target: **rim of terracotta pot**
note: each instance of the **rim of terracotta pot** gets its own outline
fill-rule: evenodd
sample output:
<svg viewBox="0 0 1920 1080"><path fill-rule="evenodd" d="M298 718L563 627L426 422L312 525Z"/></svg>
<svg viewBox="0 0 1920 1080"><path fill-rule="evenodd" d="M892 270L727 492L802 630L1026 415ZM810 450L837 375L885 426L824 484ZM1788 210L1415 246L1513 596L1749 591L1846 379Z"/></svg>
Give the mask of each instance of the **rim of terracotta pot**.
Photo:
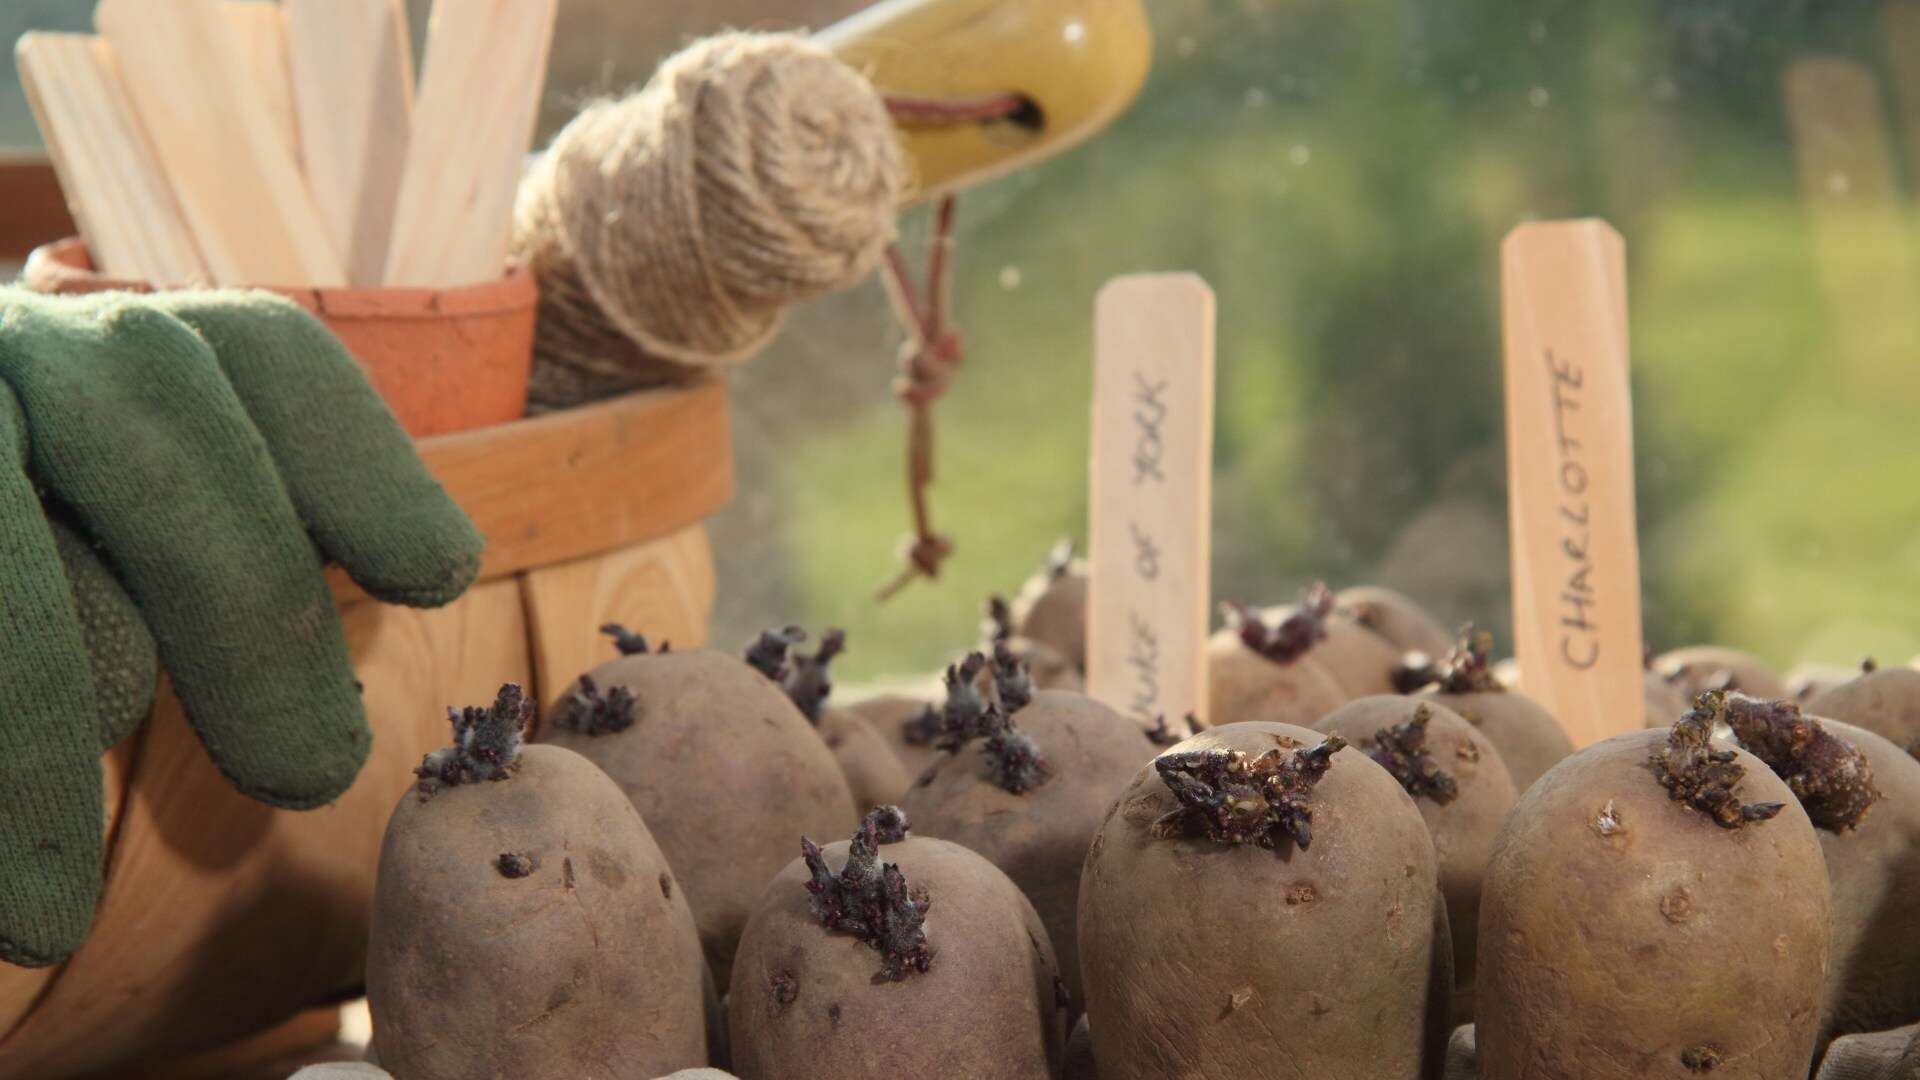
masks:
<svg viewBox="0 0 1920 1080"><path fill-rule="evenodd" d="M536 291L533 275L523 266L508 264L502 277L487 281L446 287L374 286L321 287L250 286L291 298L312 312L334 318L426 319L458 315L480 315L529 308L531 294ZM94 268L86 242L77 236L44 244L30 252L21 280L39 291L61 293L124 291L145 293L210 286L159 287L150 282L112 277Z"/></svg>

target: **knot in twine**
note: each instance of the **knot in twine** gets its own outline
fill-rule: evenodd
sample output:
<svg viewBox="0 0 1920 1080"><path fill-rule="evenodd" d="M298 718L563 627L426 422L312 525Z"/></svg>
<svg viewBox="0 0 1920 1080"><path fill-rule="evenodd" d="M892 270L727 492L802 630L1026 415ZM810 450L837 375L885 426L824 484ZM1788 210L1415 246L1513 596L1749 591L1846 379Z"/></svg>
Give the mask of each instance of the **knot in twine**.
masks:
<svg viewBox="0 0 1920 1080"><path fill-rule="evenodd" d="M956 328L946 328L930 341L909 340L902 345L899 356L901 374L893 381L892 391L896 398L910 405L927 406L939 400L949 390L964 354L962 336Z"/></svg>
<svg viewBox="0 0 1920 1080"><path fill-rule="evenodd" d="M797 35L732 33L702 40L666 61L641 93L591 104L561 131L521 188L516 214L515 251L541 280L540 358L618 376L656 359L698 368L735 365L751 357L773 337L789 304L855 284L872 270L895 235L895 209L908 173L883 101L868 81L822 48Z"/></svg>
<svg viewBox="0 0 1920 1080"><path fill-rule="evenodd" d="M904 553L907 562L913 571L928 578L937 578L942 565L953 549L953 543L946 534L935 532L928 533L912 538Z"/></svg>

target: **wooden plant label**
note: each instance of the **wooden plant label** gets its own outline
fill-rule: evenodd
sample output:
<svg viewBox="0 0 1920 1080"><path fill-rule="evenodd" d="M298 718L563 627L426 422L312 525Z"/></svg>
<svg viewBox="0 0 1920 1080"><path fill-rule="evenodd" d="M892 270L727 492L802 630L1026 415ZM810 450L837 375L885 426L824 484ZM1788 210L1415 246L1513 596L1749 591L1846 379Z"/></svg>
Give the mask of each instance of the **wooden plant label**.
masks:
<svg viewBox="0 0 1920 1080"><path fill-rule="evenodd" d="M511 238L514 199L532 142L546 78L558 0L436 0L432 8L414 115L391 217L393 224L383 276L385 285L443 287L495 280L504 272Z"/></svg>
<svg viewBox="0 0 1920 1080"><path fill-rule="evenodd" d="M110 45L131 102L216 286L344 286L347 281L285 134L258 86L258 77L220 3L182 1L100 0L94 11L95 26Z"/></svg>
<svg viewBox="0 0 1920 1080"><path fill-rule="evenodd" d="M222 6L223 14L233 30L248 87L258 94L290 158L300 162L300 144L288 63L287 28L282 5L269 0L225 0Z"/></svg>
<svg viewBox="0 0 1920 1080"><path fill-rule="evenodd" d="M115 277L173 286L210 284L211 277L129 99L110 48L104 41L89 35L35 31L22 36L15 47L18 72L64 194L97 269Z"/></svg>
<svg viewBox="0 0 1920 1080"><path fill-rule="evenodd" d="M1644 695L1640 587L1636 532L1623 238L1607 224L1595 219L1524 224L1507 235L1502 247L1507 452L1515 647L1523 689L1556 715L1577 747L1643 727Z"/></svg>
<svg viewBox="0 0 1920 1080"><path fill-rule="evenodd" d="M305 168L320 212L353 286L372 286L382 284L397 198L411 135L414 86L411 43L404 0L283 0L288 39L293 96L299 116L298 132Z"/></svg>
<svg viewBox="0 0 1920 1080"><path fill-rule="evenodd" d="M1214 393L1214 295L1201 277L1185 273L1125 276L1107 283L1096 299L1089 544L1088 691L1091 696L1148 724L1163 715L1176 730L1189 712L1205 720L1206 692L1205 648L1209 618L1211 477Z"/></svg>

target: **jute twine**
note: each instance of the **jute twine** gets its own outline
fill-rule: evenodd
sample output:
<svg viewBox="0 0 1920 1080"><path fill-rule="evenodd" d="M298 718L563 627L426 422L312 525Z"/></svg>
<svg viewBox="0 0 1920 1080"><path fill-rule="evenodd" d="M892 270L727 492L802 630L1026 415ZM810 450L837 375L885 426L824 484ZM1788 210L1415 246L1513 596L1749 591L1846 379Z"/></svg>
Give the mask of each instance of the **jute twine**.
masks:
<svg viewBox="0 0 1920 1080"><path fill-rule="evenodd" d="M515 253L538 277L541 293L533 394L535 406L561 407L702 369L735 366L757 353L777 331L787 306L850 285L870 273L895 235L895 210L907 172L881 97L865 79L820 47L796 35L732 33L702 40L666 61L642 92L590 104L561 132L521 186L516 212Z"/></svg>

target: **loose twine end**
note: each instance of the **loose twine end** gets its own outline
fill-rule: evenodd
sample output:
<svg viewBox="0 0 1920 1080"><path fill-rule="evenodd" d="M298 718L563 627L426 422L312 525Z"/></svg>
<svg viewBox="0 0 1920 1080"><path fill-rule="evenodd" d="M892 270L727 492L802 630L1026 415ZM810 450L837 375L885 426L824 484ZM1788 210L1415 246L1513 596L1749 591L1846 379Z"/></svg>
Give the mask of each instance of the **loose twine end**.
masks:
<svg viewBox="0 0 1920 1080"><path fill-rule="evenodd" d="M883 260L883 280L895 314L907 332L892 390L908 411L907 479L915 529L903 545L901 571L878 590L876 598L884 603L918 578L935 579L955 548L951 538L933 528L927 495L934 478L933 405L947 393L964 358L963 336L948 324L948 270L954 244L955 197L943 196L936 205L924 293L917 296L912 277L897 244L890 245ZM970 99L945 100L886 96L887 109L897 123L919 125L982 123L1015 118L1031 105L1023 96L1009 93Z"/></svg>
<svg viewBox="0 0 1920 1080"><path fill-rule="evenodd" d="M933 405L947 393L964 358L964 339L958 329L947 325L947 271L953 246L954 196L943 197L937 206L924 296L915 296L914 282L897 245L890 247L883 263L889 298L908 335L900 353L899 372L892 384L892 393L908 409L907 477L914 529L903 545L901 572L879 589L875 598L884 603L918 578L935 579L954 548L951 538L937 531L932 524L928 493L934 478Z"/></svg>

